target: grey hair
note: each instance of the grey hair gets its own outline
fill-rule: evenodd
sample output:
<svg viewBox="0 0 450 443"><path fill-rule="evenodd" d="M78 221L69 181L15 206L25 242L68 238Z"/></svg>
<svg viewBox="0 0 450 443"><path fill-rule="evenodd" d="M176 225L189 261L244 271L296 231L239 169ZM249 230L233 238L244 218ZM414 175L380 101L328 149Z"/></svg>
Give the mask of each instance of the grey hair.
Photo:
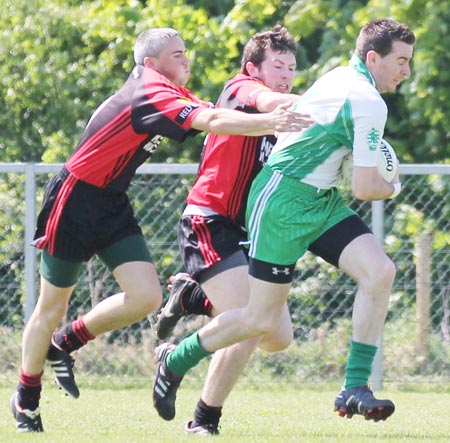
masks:
<svg viewBox="0 0 450 443"><path fill-rule="evenodd" d="M134 48L134 59L136 64L143 65L145 57L156 57L163 48L167 39L179 35L175 29L169 28L152 28L144 31L137 37Z"/></svg>

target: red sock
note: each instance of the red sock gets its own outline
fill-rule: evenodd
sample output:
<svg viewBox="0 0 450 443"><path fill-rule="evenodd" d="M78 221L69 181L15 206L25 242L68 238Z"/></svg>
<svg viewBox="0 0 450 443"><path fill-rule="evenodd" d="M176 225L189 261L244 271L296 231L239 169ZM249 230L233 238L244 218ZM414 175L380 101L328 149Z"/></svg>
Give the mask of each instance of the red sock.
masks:
<svg viewBox="0 0 450 443"><path fill-rule="evenodd" d="M38 374L34 375L25 373L21 367L19 374L19 383L23 384L25 386L32 387L36 387L41 386L41 380L43 375L43 371L42 371Z"/></svg>
<svg viewBox="0 0 450 443"><path fill-rule="evenodd" d="M54 332L52 339L55 345L69 354L77 350L86 344L90 340L96 338L88 330L84 322L83 317L81 317L73 321L64 325Z"/></svg>
<svg viewBox="0 0 450 443"><path fill-rule="evenodd" d="M73 321L72 324L72 329L73 333L82 344L84 345L89 341L95 339L95 336L90 333L86 326L84 322L83 317L79 317L79 318Z"/></svg>

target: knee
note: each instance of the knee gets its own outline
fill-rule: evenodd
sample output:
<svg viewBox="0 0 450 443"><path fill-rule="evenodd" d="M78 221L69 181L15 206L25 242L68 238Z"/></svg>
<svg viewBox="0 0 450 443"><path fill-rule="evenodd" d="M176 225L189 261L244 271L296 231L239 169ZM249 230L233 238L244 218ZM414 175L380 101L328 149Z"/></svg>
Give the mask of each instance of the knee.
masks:
<svg viewBox="0 0 450 443"><path fill-rule="evenodd" d="M293 341L293 332L291 328L289 332L290 333L284 334L278 338L276 349L275 347L272 352L278 352L284 350L290 346L290 345Z"/></svg>
<svg viewBox="0 0 450 443"><path fill-rule="evenodd" d="M277 327L277 323L272 320L271 318L267 317L262 319L260 318L256 318L252 316L246 316L245 321L243 326L248 332L248 336L250 337L265 336L272 333L275 329Z"/></svg>
<svg viewBox="0 0 450 443"><path fill-rule="evenodd" d="M132 298L132 302L140 313L145 316L158 309L159 309L162 303L162 291L160 287L156 287L148 288L142 287L138 292L133 294Z"/></svg>
<svg viewBox="0 0 450 443"><path fill-rule="evenodd" d="M387 256L385 259L375 264L374 265L369 274L367 281L369 288L376 291L379 290L390 292L392 286L396 275L396 267L394 263Z"/></svg>
<svg viewBox="0 0 450 443"><path fill-rule="evenodd" d="M162 291L160 287L157 287L152 290L150 294L148 294L146 302L146 309L147 313L150 313L160 308L161 306L163 297L162 296Z"/></svg>
<svg viewBox="0 0 450 443"><path fill-rule="evenodd" d="M380 284L384 284L389 286L390 287L391 287L394 281L396 274L396 267L394 263L387 256L386 258L380 266L378 272L378 279Z"/></svg>
<svg viewBox="0 0 450 443"><path fill-rule="evenodd" d="M269 334L263 337L259 344L259 348L267 352L279 352L284 350L292 343L293 339L293 333L292 328L288 328L290 329L277 334Z"/></svg>

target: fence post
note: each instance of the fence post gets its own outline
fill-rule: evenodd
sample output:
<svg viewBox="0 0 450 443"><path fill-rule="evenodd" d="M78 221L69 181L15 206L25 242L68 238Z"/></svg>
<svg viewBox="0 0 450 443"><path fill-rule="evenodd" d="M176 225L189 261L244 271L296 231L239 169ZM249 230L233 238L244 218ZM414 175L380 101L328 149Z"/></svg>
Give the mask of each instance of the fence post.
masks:
<svg viewBox="0 0 450 443"><path fill-rule="evenodd" d="M24 249L24 266L25 288L25 324L33 312L36 301L36 278L35 274L36 268L36 253L35 248L31 245L34 235L36 216L36 195L35 191L36 187L35 181L36 179L34 163L27 163L25 167L25 204Z"/></svg>
<svg viewBox="0 0 450 443"><path fill-rule="evenodd" d="M416 340L415 344L416 350L416 360L419 365L424 364L428 358L429 334L430 320L431 298L431 242L432 240L430 232L426 232L417 239L415 251L416 259Z"/></svg>
<svg viewBox="0 0 450 443"><path fill-rule="evenodd" d="M372 202L372 229L375 236L382 246L384 242L384 201L381 200ZM381 332L377 342L377 349L372 368L372 388L375 390L381 390L382 386L383 370L382 372L383 354L383 336Z"/></svg>

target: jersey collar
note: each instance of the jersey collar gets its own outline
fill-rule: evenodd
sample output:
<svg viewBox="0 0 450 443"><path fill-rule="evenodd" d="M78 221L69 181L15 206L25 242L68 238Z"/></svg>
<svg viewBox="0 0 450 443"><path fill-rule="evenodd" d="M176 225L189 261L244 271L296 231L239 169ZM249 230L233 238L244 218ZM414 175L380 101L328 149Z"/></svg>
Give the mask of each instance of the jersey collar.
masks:
<svg viewBox="0 0 450 443"><path fill-rule="evenodd" d="M357 71L363 74L370 82L376 88L376 84L374 79L363 62L358 56L354 55L353 55L349 63L349 65Z"/></svg>

